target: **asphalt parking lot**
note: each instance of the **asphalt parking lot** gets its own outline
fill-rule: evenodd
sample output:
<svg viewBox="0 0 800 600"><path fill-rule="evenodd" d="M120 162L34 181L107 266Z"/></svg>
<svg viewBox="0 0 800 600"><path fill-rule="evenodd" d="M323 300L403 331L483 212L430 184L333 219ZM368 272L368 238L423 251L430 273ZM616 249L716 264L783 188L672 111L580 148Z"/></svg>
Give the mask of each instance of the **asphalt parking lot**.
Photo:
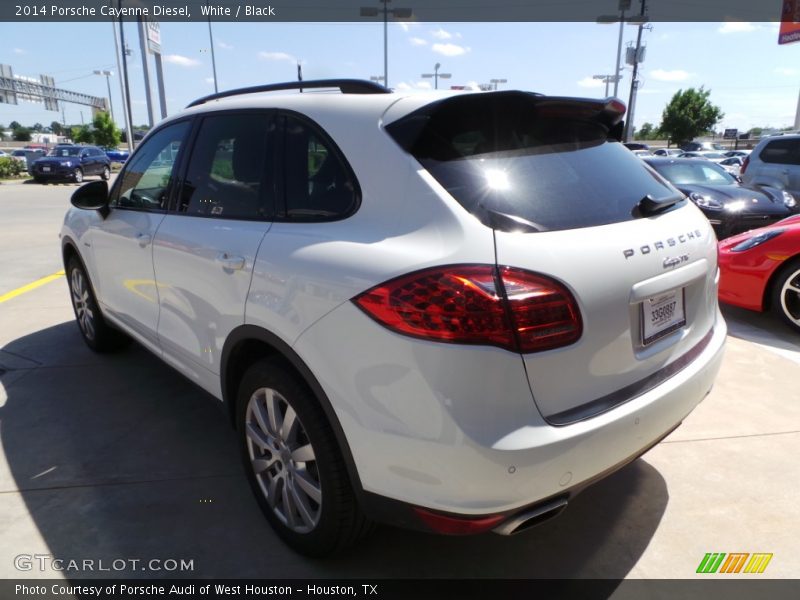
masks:
<svg viewBox="0 0 800 600"><path fill-rule="evenodd" d="M57 234L74 185L14 184L0 185L0 208L4 214L0 251L0 577L62 577L66 574L48 569L18 570L18 555L46 554L58 558L192 560L192 572L143 572L132 567L110 573L70 572L68 576L291 578L477 577L500 578L692 578L706 552L773 553L763 577L790 578L800 573L800 466L800 335L789 332L770 316L725 308L730 331L726 357L714 390L677 431L639 460L582 493L558 519L509 539L491 534L469 538L438 537L384 527L346 556L319 562L300 557L284 547L261 516L239 463L234 435L217 404L138 345L111 356L96 356L85 347L74 321L61 266ZM17 294L8 293L51 275L51 280Z"/></svg>

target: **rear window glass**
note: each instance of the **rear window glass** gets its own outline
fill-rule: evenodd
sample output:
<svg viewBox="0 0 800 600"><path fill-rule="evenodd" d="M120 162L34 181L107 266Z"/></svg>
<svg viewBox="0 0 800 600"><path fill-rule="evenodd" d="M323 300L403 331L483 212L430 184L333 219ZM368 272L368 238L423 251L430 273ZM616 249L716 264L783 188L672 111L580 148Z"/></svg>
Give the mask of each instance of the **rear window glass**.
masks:
<svg viewBox="0 0 800 600"><path fill-rule="evenodd" d="M466 209L488 224L495 224L497 214L525 221L540 232L602 225L634 219L638 213L634 209L641 199L648 194L657 199L673 196L679 193L621 144L608 138L612 123L593 101L559 100L517 91L457 96L429 105L388 126L387 131L407 151Z"/></svg>
<svg viewBox="0 0 800 600"><path fill-rule="evenodd" d="M768 163L785 164L800 165L800 139L782 139L769 142L760 153L760 157L763 162Z"/></svg>

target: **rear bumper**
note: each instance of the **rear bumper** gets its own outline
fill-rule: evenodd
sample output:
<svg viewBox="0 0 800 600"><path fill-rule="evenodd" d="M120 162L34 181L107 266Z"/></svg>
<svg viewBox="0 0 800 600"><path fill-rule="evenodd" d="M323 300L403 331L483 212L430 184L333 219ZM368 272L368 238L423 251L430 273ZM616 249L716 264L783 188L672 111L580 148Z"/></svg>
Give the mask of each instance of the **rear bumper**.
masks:
<svg viewBox="0 0 800 600"><path fill-rule="evenodd" d="M535 407L519 356L495 348L450 346L443 350L440 344L389 334L348 302L318 322L300 338L294 348L307 365L328 365L314 372L335 410L347 440L364 493L455 515L509 514L581 487L639 455L678 425L710 391L722 360L727 327L719 312L710 342L692 362L654 388L598 416L558 428L546 422Z"/></svg>

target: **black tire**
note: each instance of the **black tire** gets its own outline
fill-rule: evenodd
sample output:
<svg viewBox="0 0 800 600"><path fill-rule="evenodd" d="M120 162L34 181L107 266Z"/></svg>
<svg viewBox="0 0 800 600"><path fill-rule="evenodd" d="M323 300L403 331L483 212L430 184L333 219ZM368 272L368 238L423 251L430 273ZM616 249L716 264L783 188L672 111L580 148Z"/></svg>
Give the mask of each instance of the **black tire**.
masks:
<svg viewBox="0 0 800 600"><path fill-rule="evenodd" d="M76 183L82 183L83 181L84 176L83 172L81 168L76 168L73 172L73 178Z"/></svg>
<svg viewBox="0 0 800 600"><path fill-rule="evenodd" d="M265 359L252 365L242 378L237 399L237 427L242 458L249 482L266 517L280 538L294 550L306 556L321 557L343 551L371 531L371 523L363 516L354 494L341 453L329 424L314 395L303 382L290 373L277 361ZM269 403L275 416L271 421Z"/></svg>
<svg viewBox="0 0 800 600"><path fill-rule="evenodd" d="M110 179L111 173L110 167L106 164L103 168L101 175L102 180L106 180L106 181Z"/></svg>
<svg viewBox="0 0 800 600"><path fill-rule="evenodd" d="M130 338L123 333L109 325L105 320L97 304L91 283L83 265L77 257L73 255L67 263L66 275L70 293L70 297L77 323L82 336L87 345L94 351L100 353L115 351L125 346L130 342Z"/></svg>
<svg viewBox="0 0 800 600"><path fill-rule="evenodd" d="M774 313L786 324L795 331L800 332L800 256L784 265L772 284L771 291L771 307Z"/></svg>
<svg viewBox="0 0 800 600"><path fill-rule="evenodd" d="M34 182L40 184L46 184L46 180L44 178L40 177L34 177Z"/></svg>

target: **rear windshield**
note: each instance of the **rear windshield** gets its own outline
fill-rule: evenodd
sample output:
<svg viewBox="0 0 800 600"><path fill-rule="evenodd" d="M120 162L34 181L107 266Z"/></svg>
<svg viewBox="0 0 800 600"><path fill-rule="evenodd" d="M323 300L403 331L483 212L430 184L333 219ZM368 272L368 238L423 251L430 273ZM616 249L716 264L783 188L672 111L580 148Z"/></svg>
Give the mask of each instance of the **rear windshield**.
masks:
<svg viewBox="0 0 800 600"><path fill-rule="evenodd" d="M615 120L601 110L601 104L591 100L557 99L520 92L497 92L458 96L431 104L388 126L387 131L407 151L465 208L488 225L497 226L497 215L528 223L529 230L550 231L595 226L630 220L638 216L635 206L649 193L655 200L680 194L619 142L608 139Z"/></svg>

